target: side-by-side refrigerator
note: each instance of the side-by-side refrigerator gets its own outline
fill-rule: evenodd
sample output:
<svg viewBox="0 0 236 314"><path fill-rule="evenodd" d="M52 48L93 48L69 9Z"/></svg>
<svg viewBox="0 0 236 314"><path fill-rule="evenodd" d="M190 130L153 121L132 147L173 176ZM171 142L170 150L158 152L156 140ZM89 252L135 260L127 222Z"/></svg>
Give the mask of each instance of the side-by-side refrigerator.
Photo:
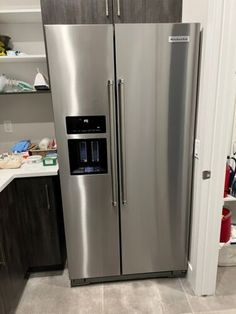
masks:
<svg viewBox="0 0 236 314"><path fill-rule="evenodd" d="M194 137L200 28L198 24L120 24L118 25L46 25L45 27L57 140L67 245L69 274L72 286L94 282L163 276L180 276L186 272L188 260Z"/></svg>

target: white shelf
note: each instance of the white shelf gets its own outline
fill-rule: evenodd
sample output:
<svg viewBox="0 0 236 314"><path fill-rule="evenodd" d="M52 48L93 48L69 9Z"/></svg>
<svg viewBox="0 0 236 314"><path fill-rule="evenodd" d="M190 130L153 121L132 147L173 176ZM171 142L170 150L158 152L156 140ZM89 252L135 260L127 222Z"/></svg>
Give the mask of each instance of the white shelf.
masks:
<svg viewBox="0 0 236 314"><path fill-rule="evenodd" d="M224 198L224 202L231 202L236 201L236 197L234 197L230 195L228 195L228 196Z"/></svg>
<svg viewBox="0 0 236 314"><path fill-rule="evenodd" d="M18 63L31 62L46 62L46 55L27 55L23 56L1 56L0 59L0 63L9 63L9 62L13 63L13 62L15 63L20 62Z"/></svg>
<svg viewBox="0 0 236 314"><path fill-rule="evenodd" d="M0 24L13 23L41 23L41 12L40 8L36 8L34 9L0 9Z"/></svg>

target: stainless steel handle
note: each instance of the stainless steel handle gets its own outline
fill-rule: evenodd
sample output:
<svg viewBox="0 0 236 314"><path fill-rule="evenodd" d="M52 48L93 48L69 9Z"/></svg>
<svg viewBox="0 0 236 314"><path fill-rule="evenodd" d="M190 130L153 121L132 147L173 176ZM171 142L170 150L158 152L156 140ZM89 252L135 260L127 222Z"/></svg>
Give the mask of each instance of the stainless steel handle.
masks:
<svg viewBox="0 0 236 314"><path fill-rule="evenodd" d="M1 243L0 244L0 251L1 255L0 260L0 266L2 266L6 265L4 252L3 251L3 247Z"/></svg>
<svg viewBox="0 0 236 314"><path fill-rule="evenodd" d="M116 176L116 161L115 157L116 145L116 141L114 121L114 84L112 80L109 80L108 83L109 102L110 114L110 142L111 147L110 151L111 159L111 166L112 186L112 203L115 208L117 205L117 190L116 181L117 183Z"/></svg>
<svg viewBox="0 0 236 314"><path fill-rule="evenodd" d="M120 8L120 0L117 0L117 16L121 17L119 16L121 15Z"/></svg>
<svg viewBox="0 0 236 314"><path fill-rule="evenodd" d="M105 0L106 10L106 15L108 18L109 14L109 7L108 0Z"/></svg>
<svg viewBox="0 0 236 314"><path fill-rule="evenodd" d="M121 192L122 190L122 201L123 205L127 205L127 194L126 175L126 161L125 144L126 146L125 139L125 112L124 114L125 106L124 87L125 83L123 79L120 79L118 83L119 91L120 114L121 133L120 137L121 143L120 148L121 146L121 173L122 187Z"/></svg>
<svg viewBox="0 0 236 314"><path fill-rule="evenodd" d="M49 195L48 184L45 184L45 191L47 203L47 209L50 210L51 210L51 207Z"/></svg>

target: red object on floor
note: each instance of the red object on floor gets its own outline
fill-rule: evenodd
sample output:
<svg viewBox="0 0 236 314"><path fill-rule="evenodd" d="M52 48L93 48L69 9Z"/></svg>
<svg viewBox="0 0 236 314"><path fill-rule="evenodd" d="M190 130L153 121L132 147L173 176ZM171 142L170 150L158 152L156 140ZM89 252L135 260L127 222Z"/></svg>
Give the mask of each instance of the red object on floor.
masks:
<svg viewBox="0 0 236 314"><path fill-rule="evenodd" d="M221 230L220 238L220 242L224 242L225 243L229 241L231 236L231 218L232 214L230 210L225 208L223 208L222 213Z"/></svg>
<svg viewBox="0 0 236 314"><path fill-rule="evenodd" d="M227 163L226 167L225 180L224 193L224 197L227 197L229 190L230 173L230 167Z"/></svg>

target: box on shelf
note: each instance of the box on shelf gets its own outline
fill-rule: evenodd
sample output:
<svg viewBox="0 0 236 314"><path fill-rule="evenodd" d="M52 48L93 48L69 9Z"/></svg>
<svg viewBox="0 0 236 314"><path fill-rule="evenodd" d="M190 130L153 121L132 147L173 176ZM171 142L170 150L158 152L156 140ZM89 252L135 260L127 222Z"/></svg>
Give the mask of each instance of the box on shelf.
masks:
<svg viewBox="0 0 236 314"><path fill-rule="evenodd" d="M32 155L42 155L40 156L45 157L49 154L57 153L57 150L55 149L42 150L38 149L31 149L30 151L29 149L29 154Z"/></svg>

